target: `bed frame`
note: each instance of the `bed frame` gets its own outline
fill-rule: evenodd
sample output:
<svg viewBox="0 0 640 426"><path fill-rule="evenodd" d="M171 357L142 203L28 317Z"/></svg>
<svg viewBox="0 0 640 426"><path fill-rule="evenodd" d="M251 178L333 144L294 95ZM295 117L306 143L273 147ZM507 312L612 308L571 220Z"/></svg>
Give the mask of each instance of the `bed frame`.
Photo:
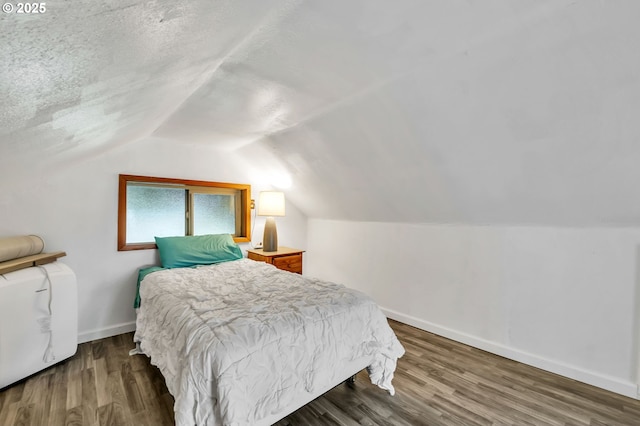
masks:
<svg viewBox="0 0 640 426"><path fill-rule="evenodd" d="M301 393L297 399L292 402L289 406L278 412L272 414L255 423L256 426L269 426L301 408L321 396L335 387L345 382L355 384L355 375L359 372L368 367L372 363L372 358L361 358L350 362L341 368L335 376L340 378L338 381L329 383L329 381L318 386L317 392L309 394Z"/></svg>

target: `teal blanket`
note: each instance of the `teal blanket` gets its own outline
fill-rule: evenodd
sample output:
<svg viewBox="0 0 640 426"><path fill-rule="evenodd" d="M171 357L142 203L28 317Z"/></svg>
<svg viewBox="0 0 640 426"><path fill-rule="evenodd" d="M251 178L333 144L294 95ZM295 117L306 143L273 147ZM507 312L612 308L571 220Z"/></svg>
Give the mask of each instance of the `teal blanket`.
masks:
<svg viewBox="0 0 640 426"><path fill-rule="evenodd" d="M142 268L139 270L137 284L136 295L134 303L134 308L140 308L140 284L143 279L149 274L157 271L167 269L159 266L151 266L153 267Z"/></svg>

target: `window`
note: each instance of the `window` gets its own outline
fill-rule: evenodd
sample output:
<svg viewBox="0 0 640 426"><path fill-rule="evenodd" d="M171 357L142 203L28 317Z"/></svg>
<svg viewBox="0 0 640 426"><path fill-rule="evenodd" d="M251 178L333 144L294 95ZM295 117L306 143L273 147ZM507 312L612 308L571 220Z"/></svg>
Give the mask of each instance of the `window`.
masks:
<svg viewBox="0 0 640 426"><path fill-rule="evenodd" d="M250 242L250 185L126 175L119 175L118 241L118 251L156 248L154 237L231 233L236 242Z"/></svg>

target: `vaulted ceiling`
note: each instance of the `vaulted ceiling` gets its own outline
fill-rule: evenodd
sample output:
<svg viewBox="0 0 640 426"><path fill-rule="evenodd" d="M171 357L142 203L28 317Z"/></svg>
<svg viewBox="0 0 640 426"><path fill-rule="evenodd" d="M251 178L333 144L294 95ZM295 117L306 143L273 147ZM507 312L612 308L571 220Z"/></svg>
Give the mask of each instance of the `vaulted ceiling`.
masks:
<svg viewBox="0 0 640 426"><path fill-rule="evenodd" d="M310 217L379 221L505 224L521 223L580 226L625 225L640 226L640 58L640 1L564 0L423 0L283 1L253 0L127 1L99 2L85 0L48 4L44 15L0 15L0 169L4 180L24 169L24 164L95 156L151 136L189 148L205 144L246 162L247 167L270 171L276 180L288 180L287 197Z"/></svg>

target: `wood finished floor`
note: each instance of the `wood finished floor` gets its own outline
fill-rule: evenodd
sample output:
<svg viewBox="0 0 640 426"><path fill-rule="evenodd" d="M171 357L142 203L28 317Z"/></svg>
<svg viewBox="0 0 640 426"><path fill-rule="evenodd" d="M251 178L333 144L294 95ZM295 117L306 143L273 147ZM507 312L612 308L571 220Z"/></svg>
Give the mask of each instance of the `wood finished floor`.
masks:
<svg viewBox="0 0 640 426"><path fill-rule="evenodd" d="M493 355L396 322L390 322L407 351L399 361L394 382L397 392L393 397L370 383L365 372L358 373L355 386L343 384L275 424L279 426L296 425L454 425L463 426L486 425L612 425L629 426L640 425L640 402ZM173 425L173 399L167 390L162 376L145 356L129 356L128 352L133 346L131 333L79 345L78 353L68 360L0 391L0 425L117 425Z"/></svg>

